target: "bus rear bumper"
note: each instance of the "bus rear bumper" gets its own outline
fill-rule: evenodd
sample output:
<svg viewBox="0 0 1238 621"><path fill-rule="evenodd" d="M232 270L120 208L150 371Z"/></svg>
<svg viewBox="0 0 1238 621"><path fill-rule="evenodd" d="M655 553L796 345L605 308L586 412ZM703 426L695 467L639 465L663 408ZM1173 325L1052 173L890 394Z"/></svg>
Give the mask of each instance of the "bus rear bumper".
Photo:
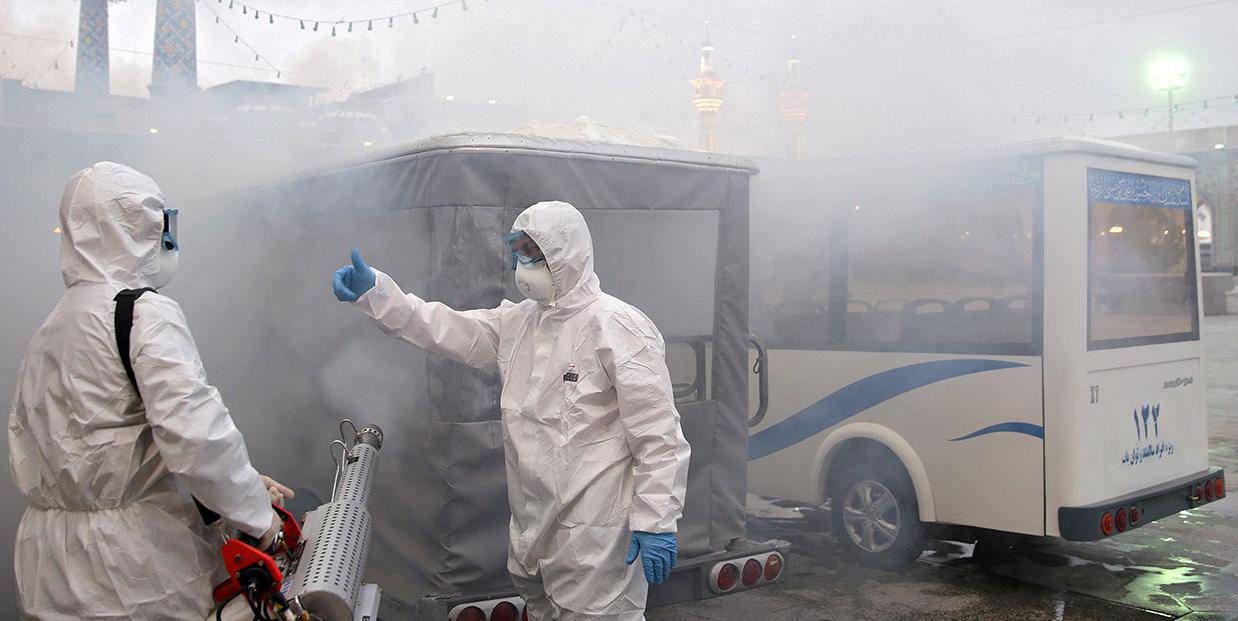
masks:
<svg viewBox="0 0 1238 621"><path fill-rule="evenodd" d="M1059 528L1062 538L1073 541L1095 541L1133 529L1162 518L1215 501L1225 496L1225 485L1223 468L1213 467L1203 472L1131 493L1124 496L1082 507L1062 507L1058 509Z"/></svg>
<svg viewBox="0 0 1238 621"><path fill-rule="evenodd" d="M690 558L681 558L666 581L660 584L650 586L647 603L647 609L684 602L704 600L782 581L788 569L789 543L777 540L763 542L736 541L728 550ZM498 607L507 605L518 614L524 613L524 603L514 590L454 596L426 596L416 603L410 615L391 613L383 618L410 618L415 621L447 621L508 619L505 615L495 614ZM750 560L760 565L760 572L749 571Z"/></svg>

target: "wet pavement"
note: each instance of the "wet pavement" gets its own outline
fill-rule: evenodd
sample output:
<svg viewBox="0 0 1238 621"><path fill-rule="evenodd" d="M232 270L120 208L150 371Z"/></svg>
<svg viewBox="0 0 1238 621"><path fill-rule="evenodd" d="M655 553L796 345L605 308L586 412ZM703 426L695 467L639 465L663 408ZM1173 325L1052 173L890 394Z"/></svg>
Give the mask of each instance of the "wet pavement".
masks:
<svg viewBox="0 0 1238 621"><path fill-rule="evenodd" d="M648 621L765 619L825 620L1004 619L1037 620L1180 619L1186 621L1238 621L1238 315L1210 316L1204 321L1211 463L1226 468L1228 493L1223 501L1173 516L1106 541L1081 544L1046 538L1012 538L998 545L938 541L906 571L895 573L867 569L840 558L837 545L828 532L825 511L754 502L748 533L751 539L779 538L793 542L789 571L779 584L725 597L656 609L647 614Z"/></svg>

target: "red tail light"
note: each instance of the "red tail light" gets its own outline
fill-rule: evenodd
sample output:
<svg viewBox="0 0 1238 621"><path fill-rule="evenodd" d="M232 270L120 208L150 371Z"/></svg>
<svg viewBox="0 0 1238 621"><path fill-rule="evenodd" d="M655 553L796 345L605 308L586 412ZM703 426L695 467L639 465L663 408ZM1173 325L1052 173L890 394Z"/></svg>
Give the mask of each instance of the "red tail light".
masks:
<svg viewBox="0 0 1238 621"><path fill-rule="evenodd" d="M1101 521L1101 529L1104 536L1109 536L1115 533L1114 516L1110 511L1103 514Z"/></svg>
<svg viewBox="0 0 1238 621"><path fill-rule="evenodd" d="M1210 502L1215 500L1215 488L1214 481L1210 480L1204 483L1204 496L1205 500Z"/></svg>
<svg viewBox="0 0 1238 621"><path fill-rule="evenodd" d="M739 578L739 570L733 563L726 563L720 570L716 579L718 588L722 591L729 591L735 587Z"/></svg>
<svg viewBox="0 0 1238 621"><path fill-rule="evenodd" d="M1128 526L1128 516L1125 508L1119 508L1115 514L1115 523L1118 532L1124 532Z"/></svg>
<svg viewBox="0 0 1238 621"><path fill-rule="evenodd" d="M751 587L758 582L762 575L763 569L761 563L754 558L750 558L745 562L742 574L742 583L747 587Z"/></svg>
<svg viewBox="0 0 1238 621"><path fill-rule="evenodd" d="M780 576L783 566L783 561L781 556L775 553L770 555L766 561L764 569L764 574L766 581L774 581Z"/></svg>
<svg viewBox="0 0 1238 621"><path fill-rule="evenodd" d="M505 601L498 604L491 612L490 617L490 621L516 621L520 615L520 612L514 604Z"/></svg>
<svg viewBox="0 0 1238 621"><path fill-rule="evenodd" d="M1136 505L1132 505L1129 509L1129 517L1131 525L1133 526L1137 524L1141 518L1141 511Z"/></svg>
<svg viewBox="0 0 1238 621"><path fill-rule="evenodd" d="M461 611L456 617L456 621L486 621L486 615L479 607L471 606Z"/></svg>
<svg viewBox="0 0 1238 621"><path fill-rule="evenodd" d="M1215 480L1215 494L1218 499L1225 497L1226 493L1224 478L1222 477Z"/></svg>
<svg viewBox="0 0 1238 621"><path fill-rule="evenodd" d="M521 617L523 621L529 621L528 612L527 606L523 608Z"/></svg>

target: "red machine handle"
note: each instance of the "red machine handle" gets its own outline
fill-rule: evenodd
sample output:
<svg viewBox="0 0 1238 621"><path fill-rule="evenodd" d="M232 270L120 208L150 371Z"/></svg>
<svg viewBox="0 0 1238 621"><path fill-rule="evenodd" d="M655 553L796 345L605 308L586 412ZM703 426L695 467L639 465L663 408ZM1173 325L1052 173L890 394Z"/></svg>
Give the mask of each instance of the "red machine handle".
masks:
<svg viewBox="0 0 1238 621"><path fill-rule="evenodd" d="M272 595L279 594L282 586L283 576L275 560L274 556L236 538L227 540L220 550L229 578L213 589L213 597L218 604L222 604L238 594L246 591L251 584L256 588L259 598L263 600ZM281 506L271 505L282 520L281 530L285 546L281 551L290 557L299 548L302 532L300 526L294 516Z"/></svg>
<svg viewBox="0 0 1238 621"><path fill-rule="evenodd" d="M301 540L302 532L300 525L294 516L283 507L276 505L272 505L273 508L282 519L282 530L284 537L284 541L290 550L296 550L299 545Z"/></svg>

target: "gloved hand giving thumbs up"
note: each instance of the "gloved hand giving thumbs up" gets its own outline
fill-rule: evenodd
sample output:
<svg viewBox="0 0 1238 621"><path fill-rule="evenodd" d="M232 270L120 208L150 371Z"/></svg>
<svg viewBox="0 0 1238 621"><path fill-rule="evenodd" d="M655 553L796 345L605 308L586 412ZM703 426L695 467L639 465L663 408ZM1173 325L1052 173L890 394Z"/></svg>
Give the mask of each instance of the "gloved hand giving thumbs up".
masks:
<svg viewBox="0 0 1238 621"><path fill-rule="evenodd" d="M375 272L367 266L361 256L359 249L353 249L351 255L352 265L347 265L340 268L335 272L333 280L333 292L338 300L344 302L354 302L375 285Z"/></svg>

